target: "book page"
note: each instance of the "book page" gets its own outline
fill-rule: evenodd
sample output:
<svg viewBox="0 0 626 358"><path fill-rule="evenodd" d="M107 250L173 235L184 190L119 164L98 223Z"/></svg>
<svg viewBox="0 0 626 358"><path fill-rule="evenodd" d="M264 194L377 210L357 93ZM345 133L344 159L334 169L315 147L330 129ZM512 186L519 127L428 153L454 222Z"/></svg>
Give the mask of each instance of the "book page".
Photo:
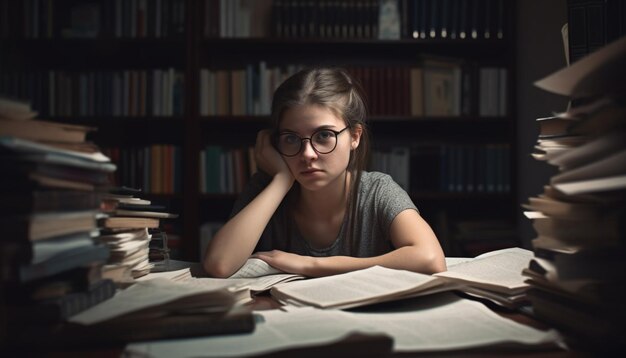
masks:
<svg viewBox="0 0 626 358"><path fill-rule="evenodd" d="M528 267L529 262L534 256L533 251L517 248L510 248L512 249L499 250L481 255L471 261L452 266L447 271L434 274L433 276L457 279L469 284L491 289L503 293L515 293L526 288L525 278L522 275L522 270Z"/></svg>
<svg viewBox="0 0 626 358"><path fill-rule="evenodd" d="M448 269L453 266L457 265L461 263L467 262L473 260L473 258L465 257L447 257L445 258L446 266Z"/></svg>
<svg viewBox="0 0 626 358"><path fill-rule="evenodd" d="M134 279L137 281L145 281L154 279L159 278L164 278L173 281L186 281L192 278L192 276L189 268L185 268L180 270L157 272L152 272L144 276Z"/></svg>
<svg viewBox="0 0 626 358"><path fill-rule="evenodd" d="M93 324L111 319L127 314L154 307L155 308L169 303L198 295L203 295L204 299L208 302L207 306L221 304L226 295L228 297L227 287L233 284L225 282L208 286L177 282L162 277L150 280L137 282L132 286L119 292L113 297L74 316L69 319L70 322L87 325ZM210 294L215 294L215 301L211 302ZM232 302L225 307L226 308L230 307Z"/></svg>
<svg viewBox="0 0 626 358"><path fill-rule="evenodd" d="M626 188L626 175L621 175L619 176L615 176L604 178L593 179L563 183L555 184L554 187L565 194L570 195L575 195L618 190Z"/></svg>
<svg viewBox="0 0 626 358"><path fill-rule="evenodd" d="M192 277L187 279L188 283L204 286L208 288L211 287L218 288L226 286L230 286L236 288L248 288L253 293L257 293L268 290L276 284L307 278L305 276L293 274L271 274L273 275L249 278L230 278L224 279L201 277Z"/></svg>
<svg viewBox="0 0 626 358"><path fill-rule="evenodd" d="M387 334L394 338L394 352L438 351L445 350L464 349L483 346L520 347L557 346L562 338L555 330L542 331L518 323L498 315L479 302L461 298L448 293L443 293L438 295L422 297L407 302L401 306L383 310L350 313L358 323L357 327L366 326L368 332L379 331Z"/></svg>
<svg viewBox="0 0 626 358"><path fill-rule="evenodd" d="M275 274L280 274L285 273L279 270L274 268L261 259L255 258L249 258L246 262L239 270L228 278L248 278L257 277Z"/></svg>
<svg viewBox="0 0 626 358"><path fill-rule="evenodd" d="M245 334L217 336L203 338L166 340L147 343L138 343L127 345L125 352L126 356L174 357L237 357L261 354L289 348L305 346L316 346L331 343L340 339L355 330L352 320L346 320L346 316L310 308L305 308L292 312L286 312L278 310L263 311L258 313L259 319L254 331L250 334Z"/></svg>
<svg viewBox="0 0 626 358"><path fill-rule="evenodd" d="M272 295L280 300L287 301L298 301L303 304L326 308L330 307L339 308L346 308L386 299L392 297L402 297L407 294L424 291L444 283L431 276L403 270L395 270L377 266L370 268L337 275L278 285L272 288Z"/></svg>
<svg viewBox="0 0 626 358"><path fill-rule="evenodd" d="M274 286L278 284L307 278L305 276L293 274L273 274L271 275L249 279L247 285L253 293L257 293L271 289Z"/></svg>
<svg viewBox="0 0 626 358"><path fill-rule="evenodd" d="M264 354L294 347L316 346L336 342L350 333L383 334L392 337L394 341L394 352L421 352L464 349L473 347L500 346L523 348L540 347L557 347L560 337L555 330L543 331L523 325L497 315L480 303L445 293L433 296L422 297L384 311L349 312L333 310L322 310L309 307L303 308L287 307L286 311L274 310L257 312L262 317L252 334L158 341L147 343L136 343L127 345L125 355L146 355L154 358L199 356L206 357L229 357Z"/></svg>
<svg viewBox="0 0 626 358"><path fill-rule="evenodd" d="M534 85L547 91L571 97L582 97L611 92L619 93L623 88L623 82L622 80L625 69L623 62L626 45L626 37L622 37L587 55L575 62L570 66L561 69L535 82Z"/></svg>

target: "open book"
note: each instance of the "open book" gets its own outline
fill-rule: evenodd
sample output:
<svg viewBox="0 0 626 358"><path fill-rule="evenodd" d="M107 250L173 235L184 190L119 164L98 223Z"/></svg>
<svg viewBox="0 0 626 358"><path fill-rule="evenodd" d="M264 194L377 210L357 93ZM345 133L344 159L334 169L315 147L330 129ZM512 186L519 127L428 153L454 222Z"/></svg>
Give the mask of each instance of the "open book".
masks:
<svg viewBox="0 0 626 358"><path fill-rule="evenodd" d="M280 284L271 288L271 295L283 303L299 306L312 306L320 308L339 309L344 309L382 302L396 300L455 289L457 285L442 279L428 275L402 270L391 269L380 266L375 266L366 269L330 276Z"/></svg>
<svg viewBox="0 0 626 358"><path fill-rule="evenodd" d="M298 306L312 306L322 308L342 309L430 294L443 291L458 290L490 300L504 306L513 307L525 301L525 293L528 288L521 271L527 267L533 256L532 251L519 248L512 248L495 251L481 255L469 261L452 266L448 271L432 275L428 275L378 266L343 274L294 282L282 283L271 288L271 294L281 302Z"/></svg>
<svg viewBox="0 0 626 358"><path fill-rule="evenodd" d="M279 270L271 266L261 259L255 258L249 258L243 266L226 280L230 281L240 287L245 287L249 288L251 293L254 294L265 291L278 284L307 278L305 276L297 274L290 274Z"/></svg>
<svg viewBox="0 0 626 358"><path fill-rule="evenodd" d="M242 307L239 302L249 300L249 289L241 287L234 287L227 282L218 284L214 282L206 283L199 281L182 281L177 282L165 277L158 277L150 280L139 281L130 287L119 292L111 298L70 318L67 333L58 337L61 341L67 336L77 337L86 342L101 343L116 343L132 341L184 337L201 336L250 331L254 329L254 319L248 307Z"/></svg>
<svg viewBox="0 0 626 358"><path fill-rule="evenodd" d="M522 271L527 268L534 255L532 251L516 247L492 251L478 256L470 261L449 267L447 271L433 275L462 285L461 291L471 295L487 299L497 304L511 308L515 307L527 301L526 294L529 286L526 282L526 277L522 275Z"/></svg>

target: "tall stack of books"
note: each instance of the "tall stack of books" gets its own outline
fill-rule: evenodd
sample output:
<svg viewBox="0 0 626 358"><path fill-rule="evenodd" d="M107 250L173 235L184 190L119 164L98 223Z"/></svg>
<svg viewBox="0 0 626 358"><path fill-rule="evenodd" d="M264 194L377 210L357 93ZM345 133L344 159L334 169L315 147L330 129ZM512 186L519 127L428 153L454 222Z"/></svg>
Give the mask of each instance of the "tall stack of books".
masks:
<svg viewBox="0 0 626 358"><path fill-rule="evenodd" d="M114 282L102 278L101 268L109 255L109 248L93 240L97 233L97 218L101 200L99 189L107 184L108 175L117 168L96 146L86 141L86 135L92 128L34 119L37 114L27 103L0 97L0 164L3 173L0 179L2 198L0 202L0 223L4 231L0 243L0 299L2 303L2 338L18 342L32 334L33 329L43 332L71 316L112 296L115 292Z"/></svg>
<svg viewBox="0 0 626 358"><path fill-rule="evenodd" d="M626 87L626 36L536 83L539 88L571 97L572 104L566 112L537 120L541 131L533 157L558 167L559 173L552 177L543 194L529 199L527 216L532 219L538 236L533 242L534 258L524 271L532 288L528 293L535 315L562 329L573 345L585 344L591 349L614 349L616 345L623 347L626 341L626 311L622 303L626 297L626 260L624 219L626 219Z"/></svg>
<svg viewBox="0 0 626 358"><path fill-rule="evenodd" d="M134 279L148 274L155 265L154 262L159 262L169 259L165 235L159 228L161 219L176 218L176 214L168 213L165 206L152 204L150 200L137 197L141 190L132 188L122 187L111 190L106 194L102 204L102 208L105 215L100 221L101 233L97 240L106 244L111 250L110 258L104 268L105 276L120 284L132 283Z"/></svg>

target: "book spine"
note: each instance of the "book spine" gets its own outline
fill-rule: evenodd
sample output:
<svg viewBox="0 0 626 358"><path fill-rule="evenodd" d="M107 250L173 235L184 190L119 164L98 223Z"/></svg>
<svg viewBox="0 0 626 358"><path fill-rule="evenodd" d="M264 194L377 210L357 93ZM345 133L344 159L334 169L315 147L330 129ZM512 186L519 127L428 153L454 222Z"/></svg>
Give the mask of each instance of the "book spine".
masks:
<svg viewBox="0 0 626 358"><path fill-rule="evenodd" d="M38 325L59 323L70 317L96 305L112 297L116 291L116 284L111 280L107 279L103 279L86 291L67 294L58 298L54 299L45 300L24 305L19 304L15 305L11 304L7 313L7 321L11 323L20 325L34 323Z"/></svg>

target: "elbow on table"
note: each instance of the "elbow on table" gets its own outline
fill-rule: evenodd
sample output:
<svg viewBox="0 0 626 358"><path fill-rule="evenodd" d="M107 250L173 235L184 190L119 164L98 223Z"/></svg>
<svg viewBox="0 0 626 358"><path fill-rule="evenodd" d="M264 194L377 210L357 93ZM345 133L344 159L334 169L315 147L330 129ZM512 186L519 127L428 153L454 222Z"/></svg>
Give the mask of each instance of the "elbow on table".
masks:
<svg viewBox="0 0 626 358"><path fill-rule="evenodd" d="M433 254L424 259L424 273L428 274L432 274L440 272L446 271L447 269L445 261L445 256L437 254Z"/></svg>
<svg viewBox="0 0 626 358"><path fill-rule="evenodd" d="M223 260L218 259L214 259L206 258L203 263L203 267L206 273L210 276L216 278L227 278L231 276L234 272L228 263Z"/></svg>

